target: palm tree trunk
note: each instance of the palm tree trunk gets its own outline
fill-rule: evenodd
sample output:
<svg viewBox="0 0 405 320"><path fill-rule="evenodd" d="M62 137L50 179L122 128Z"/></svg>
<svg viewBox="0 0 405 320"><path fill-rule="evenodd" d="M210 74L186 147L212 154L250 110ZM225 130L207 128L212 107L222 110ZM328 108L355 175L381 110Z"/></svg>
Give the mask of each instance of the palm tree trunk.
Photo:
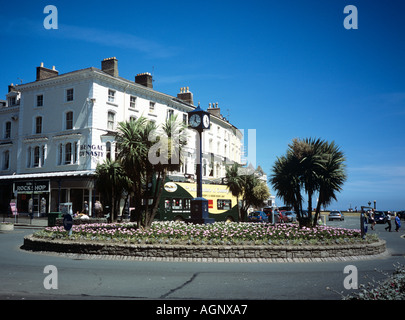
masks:
<svg viewBox="0 0 405 320"><path fill-rule="evenodd" d="M236 196L237 203L236 204L238 216L239 223L241 220L241 214L239 206L239 198L240 197Z"/></svg>
<svg viewBox="0 0 405 320"><path fill-rule="evenodd" d="M302 205L301 196L299 188L296 188L294 198L294 206L293 204L294 209L297 213L297 217L299 224L300 229L303 225L302 209Z"/></svg>
<svg viewBox="0 0 405 320"><path fill-rule="evenodd" d="M319 199L317 205L315 213L315 217L314 219L313 226L316 227L318 222L317 223L320 213L321 203L320 198L321 200L321 195L319 195Z"/></svg>
<svg viewBox="0 0 405 320"><path fill-rule="evenodd" d="M307 220L308 226L312 225L312 192L308 192L308 222Z"/></svg>
<svg viewBox="0 0 405 320"><path fill-rule="evenodd" d="M155 196L154 201L154 205L152 209L152 211L150 215L148 225L146 225L146 227L150 227L156 215L159 204L159 200L163 190L164 184L166 177L167 173L164 169L161 177L159 182L159 180L156 181L156 187L158 190L158 192ZM160 172L159 175L160 177Z"/></svg>

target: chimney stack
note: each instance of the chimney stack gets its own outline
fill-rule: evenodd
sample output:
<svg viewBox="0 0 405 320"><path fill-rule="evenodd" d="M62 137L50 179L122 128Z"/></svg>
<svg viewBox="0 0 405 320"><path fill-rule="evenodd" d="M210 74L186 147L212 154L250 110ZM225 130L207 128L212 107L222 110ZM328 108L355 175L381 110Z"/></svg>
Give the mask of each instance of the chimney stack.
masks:
<svg viewBox="0 0 405 320"><path fill-rule="evenodd" d="M149 88L153 88L153 81L152 76L150 73L146 72L147 73L141 73L136 75L135 78L135 83L142 85Z"/></svg>
<svg viewBox="0 0 405 320"><path fill-rule="evenodd" d="M43 63L42 61L40 67L37 67L36 74L36 81L42 80L58 76L58 71L56 70L54 65L52 69L45 68Z"/></svg>
<svg viewBox="0 0 405 320"><path fill-rule="evenodd" d="M217 101L216 103L212 103L212 107L211 108L211 103L209 103L209 108L206 110L212 115L214 115L221 118L220 109L218 106L218 105Z"/></svg>
<svg viewBox="0 0 405 320"><path fill-rule="evenodd" d="M9 94L11 92L17 91L13 83L12 83L8 86L8 90Z"/></svg>
<svg viewBox="0 0 405 320"><path fill-rule="evenodd" d="M101 70L112 76L117 77L118 77L118 61L115 56L110 58L107 58L101 61Z"/></svg>
<svg viewBox="0 0 405 320"><path fill-rule="evenodd" d="M193 101L193 96L192 92L189 91L189 87L184 87L180 88L180 93L177 94L177 98L183 100L183 101L192 105L194 104Z"/></svg>

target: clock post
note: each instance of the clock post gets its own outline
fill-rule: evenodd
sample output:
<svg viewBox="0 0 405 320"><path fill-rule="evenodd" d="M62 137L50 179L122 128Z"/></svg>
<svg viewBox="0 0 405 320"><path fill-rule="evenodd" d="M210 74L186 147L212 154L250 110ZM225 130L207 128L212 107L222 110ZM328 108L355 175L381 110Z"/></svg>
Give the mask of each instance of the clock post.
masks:
<svg viewBox="0 0 405 320"><path fill-rule="evenodd" d="M215 222L213 218L209 218L208 207L208 200L202 197L202 134L203 130L210 128L210 113L202 110L199 105L195 110L188 112L188 120L189 127L197 131L197 138L196 147L198 156L197 161L196 169L197 183L197 197L191 200L191 218L186 221L197 224L207 224Z"/></svg>

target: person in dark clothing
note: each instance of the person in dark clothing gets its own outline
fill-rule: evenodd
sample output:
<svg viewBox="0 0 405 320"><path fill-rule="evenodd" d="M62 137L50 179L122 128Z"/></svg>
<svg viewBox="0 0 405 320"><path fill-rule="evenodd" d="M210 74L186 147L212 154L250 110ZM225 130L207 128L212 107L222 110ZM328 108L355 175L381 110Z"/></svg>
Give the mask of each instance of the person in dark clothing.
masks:
<svg viewBox="0 0 405 320"><path fill-rule="evenodd" d="M387 215L387 221L386 221L388 225L385 229L387 231L391 232L391 215L389 212Z"/></svg>

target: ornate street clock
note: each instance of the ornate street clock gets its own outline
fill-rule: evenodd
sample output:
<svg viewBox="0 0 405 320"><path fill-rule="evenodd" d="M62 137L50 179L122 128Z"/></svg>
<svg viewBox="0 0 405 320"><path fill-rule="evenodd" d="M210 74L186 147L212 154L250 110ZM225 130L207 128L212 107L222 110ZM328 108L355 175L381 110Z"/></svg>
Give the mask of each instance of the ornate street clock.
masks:
<svg viewBox="0 0 405 320"><path fill-rule="evenodd" d="M209 114L204 114L203 117L203 129L209 129L210 127L210 119Z"/></svg>
<svg viewBox="0 0 405 320"><path fill-rule="evenodd" d="M192 128L196 128L200 126L201 122L201 118L200 115L196 114L192 114L189 120L189 124Z"/></svg>
<svg viewBox="0 0 405 320"><path fill-rule="evenodd" d="M193 129L195 129L200 131L211 128L210 127L210 113L203 110L202 110L199 105L195 110L188 112L189 118L188 125Z"/></svg>
<svg viewBox="0 0 405 320"><path fill-rule="evenodd" d="M210 128L210 113L203 110L198 106L195 110L188 112L188 124L191 129L195 129L198 133L196 143L196 148L197 154L196 165L197 187L197 197L191 200L191 219L188 219L188 222L199 224L206 224L215 222L213 218L209 218L208 205L208 200L202 197L202 134L203 130Z"/></svg>

